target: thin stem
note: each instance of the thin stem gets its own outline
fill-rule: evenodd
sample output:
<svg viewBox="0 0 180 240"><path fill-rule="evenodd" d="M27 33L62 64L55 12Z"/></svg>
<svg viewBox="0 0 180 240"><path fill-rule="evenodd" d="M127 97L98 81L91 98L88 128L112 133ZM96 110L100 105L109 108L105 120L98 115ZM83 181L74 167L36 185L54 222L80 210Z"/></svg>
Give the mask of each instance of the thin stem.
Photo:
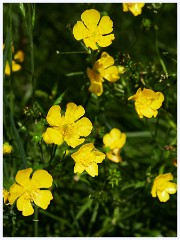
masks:
<svg viewBox="0 0 180 240"><path fill-rule="evenodd" d="M57 50L56 53L59 55L63 54L61 55L68 54L80 54L78 53L83 54L91 54L89 52L81 51L65 52L61 52Z"/></svg>
<svg viewBox="0 0 180 240"><path fill-rule="evenodd" d="M33 36L33 32L32 28L33 30L32 21L32 7L30 2L28 5L28 23L27 25L29 37L30 45L30 71L31 75L32 91L32 106L34 105L35 97L35 93L34 95L35 90L35 86L34 69L34 53Z"/></svg>
<svg viewBox="0 0 180 240"><path fill-rule="evenodd" d="M33 218L34 224L34 237L38 237L38 220L39 222L38 217L38 209L39 211L38 206L35 205L34 208L34 220Z"/></svg>
<svg viewBox="0 0 180 240"><path fill-rule="evenodd" d="M155 26L155 46L158 57L161 65L165 74L168 74L165 64L162 58L161 57L159 50L158 43L158 26Z"/></svg>

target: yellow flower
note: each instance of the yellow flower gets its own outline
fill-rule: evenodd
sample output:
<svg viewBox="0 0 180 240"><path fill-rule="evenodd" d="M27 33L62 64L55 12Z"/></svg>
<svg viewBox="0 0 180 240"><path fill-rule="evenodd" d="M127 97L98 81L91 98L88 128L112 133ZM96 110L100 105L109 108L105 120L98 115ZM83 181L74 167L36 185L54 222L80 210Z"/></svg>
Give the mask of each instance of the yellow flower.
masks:
<svg viewBox="0 0 180 240"><path fill-rule="evenodd" d="M169 200L169 194L175 194L177 190L177 186L176 183L173 183L169 181L173 180L173 175L171 173L167 173L165 174L161 174L155 178L151 192L153 198L154 197L158 196L158 197L161 202L165 202Z"/></svg>
<svg viewBox="0 0 180 240"><path fill-rule="evenodd" d="M85 140L84 138L79 138L82 136L88 136L91 132L92 128L92 124L90 120L86 117L80 118L84 115L85 111L83 107L81 105L79 106L73 103L69 103L68 102L66 111L64 116L61 116L60 110L61 110L60 106L56 105L52 106L49 111L46 118L48 123L52 127L48 127L46 131L43 135L43 137L44 141L48 144L52 144L53 143L59 145L63 143L64 140L69 146L70 146L74 148L79 145L83 143Z"/></svg>
<svg viewBox="0 0 180 240"><path fill-rule="evenodd" d="M90 80L91 84L88 91L93 92L98 96L102 95L103 89L102 83L104 80L105 79L111 82L115 82L120 78L119 73L119 68L115 66L114 65L114 60L112 56L105 52L104 51L101 55L100 59L96 61L93 67L93 69L87 68L87 74ZM121 71L122 73L122 69L121 67Z"/></svg>
<svg viewBox="0 0 180 240"><path fill-rule="evenodd" d="M9 143L5 142L3 145L3 154L10 154L12 152L13 148L10 144L9 146Z"/></svg>
<svg viewBox="0 0 180 240"><path fill-rule="evenodd" d="M3 189L3 192L4 204L8 205L7 202L8 202L9 192L5 189Z"/></svg>
<svg viewBox="0 0 180 240"><path fill-rule="evenodd" d="M105 147L109 147L111 150L117 148L122 148L124 145L126 141L126 135L125 133L121 133L120 129L114 128L110 131L110 133L104 135L103 140L103 144L104 142Z"/></svg>
<svg viewBox="0 0 180 240"><path fill-rule="evenodd" d="M19 50L14 56L14 57L12 61L12 72L16 72L20 70L21 69L21 65L17 63L21 62L20 63L24 61L24 55L23 51ZM10 65L8 61L6 61L5 72L6 75L10 75L11 74L11 70ZM12 46L12 53L14 53L14 46ZM5 46L6 45L3 45L3 49Z"/></svg>
<svg viewBox="0 0 180 240"><path fill-rule="evenodd" d="M45 210L48 206L53 198L52 193L48 190L44 190L44 188L50 188L52 185L52 181L53 181L52 177L47 171L43 170L36 170L33 174L31 178L30 179L30 174L33 172L32 168L28 168L23 170L18 171L15 178L16 182L10 188L8 200L11 205L17 200L16 204L19 211L22 211L22 215L24 216L28 216L34 214L34 210L31 203L33 202L38 206ZM43 190L40 189L43 188Z"/></svg>
<svg viewBox="0 0 180 240"><path fill-rule="evenodd" d="M74 173L81 173L85 170L87 173L93 177L98 175L98 167L97 163L101 163L105 158L105 154L95 149L93 144L91 143L87 143L89 144L85 144L79 148L79 150L71 155L75 162L74 171Z"/></svg>
<svg viewBox="0 0 180 240"><path fill-rule="evenodd" d="M143 6L144 8L145 3L123 3L123 11L125 12L130 11L132 12L134 16L140 15L142 11Z"/></svg>
<svg viewBox="0 0 180 240"><path fill-rule="evenodd" d="M118 148L115 148L106 153L107 158L112 161L116 163L122 162L122 159L120 155L120 150L122 149Z"/></svg>
<svg viewBox="0 0 180 240"><path fill-rule="evenodd" d="M109 16L103 16L100 21L100 14L97 10L93 9L91 9L84 11L81 15L81 20L83 21L77 21L73 28L73 34L76 40L83 40L86 47L89 47L94 50L98 49L97 43L100 47L106 47L110 45L114 39L115 39L114 34L110 34L113 30L113 23Z"/></svg>
<svg viewBox="0 0 180 240"><path fill-rule="evenodd" d="M136 93L136 94L128 98L128 100L133 99L135 102L135 108L140 118L143 118L143 116L148 117L146 118L156 117L158 113L157 109L158 109L161 107L162 103L164 100L164 95L160 92L154 92L153 90L144 88L142 91L141 88L139 88Z"/></svg>
<svg viewBox="0 0 180 240"><path fill-rule="evenodd" d="M107 152L106 155L108 159L116 163L118 163L122 161L122 159L120 155L120 151L121 149L124 145L126 141L126 134L121 132L119 129L115 128L113 128L110 132L110 133L104 135L103 140L104 146L109 148L111 150Z"/></svg>

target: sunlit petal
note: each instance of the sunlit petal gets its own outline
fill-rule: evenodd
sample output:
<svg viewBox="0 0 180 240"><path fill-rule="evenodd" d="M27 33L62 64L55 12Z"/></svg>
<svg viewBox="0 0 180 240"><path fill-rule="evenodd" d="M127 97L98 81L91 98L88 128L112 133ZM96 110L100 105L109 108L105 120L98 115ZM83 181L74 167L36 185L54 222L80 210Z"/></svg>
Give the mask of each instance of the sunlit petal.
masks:
<svg viewBox="0 0 180 240"><path fill-rule="evenodd" d="M32 180L31 181L36 183L36 187L39 188L48 188L52 186L52 184L53 180L51 175L45 170L36 170L33 175L32 178Z"/></svg>
<svg viewBox="0 0 180 240"><path fill-rule="evenodd" d="M40 190L38 195L37 196L34 200L34 203L38 206L45 210L46 208L47 210L47 208L50 203L50 202L53 198L52 193L48 190Z"/></svg>

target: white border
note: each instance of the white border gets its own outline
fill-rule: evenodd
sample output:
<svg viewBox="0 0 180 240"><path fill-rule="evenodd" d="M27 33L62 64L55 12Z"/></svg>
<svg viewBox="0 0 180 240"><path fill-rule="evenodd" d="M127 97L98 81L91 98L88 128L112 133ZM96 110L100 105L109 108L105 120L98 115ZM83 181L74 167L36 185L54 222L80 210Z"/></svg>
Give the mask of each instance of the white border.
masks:
<svg viewBox="0 0 180 240"><path fill-rule="evenodd" d="M177 2L179 1L170 1L166 0L162 1L132 1L128 0L124 1L104 0L99 0L93 1L89 0L69 1L55 1L57 0L49 1L41 1L43 0L35 1L21 0L17 2L18 1L8 1L8 0L0 3L0 21L1 27L0 25L1 37L1 46L3 46L3 3L91 3L89 2L96 3L114 3L131 2L158 3L177 3L177 27L177 48L179 51L179 46L178 42L179 38L179 32L180 28L179 25L180 3ZM2 82L3 76L2 77L3 69L3 52L1 49L0 64L1 73L0 90L0 122L1 124L0 129L1 133L0 142L1 149L2 149L3 143L3 128L2 130L3 124L3 80ZM180 53L178 50L177 53L177 74L178 78L177 83L177 102L178 106L177 111L177 123L178 123L180 122L180 117L179 104L180 99L179 68L180 66L178 61L179 59ZM0 239L16 239L20 240L20 237L3 237L3 216L0 219L1 228L0 233ZM2 161L3 156L2 151L1 152L1 159L0 157L1 162L0 175L1 182L0 191L2 195L3 185L2 187L3 181L3 164L2 166L3 160ZM178 171L178 179L177 177L178 189L177 194L178 204L177 217L178 215L177 221L177 225L178 227L179 225L179 191L179 178L180 180L179 169ZM179 239L180 235L180 227L179 228L177 227L177 237L171 238L173 237L166 237L166 240ZM179 160L180 156L179 149L180 135L177 130L177 134L178 152L177 157ZM79 237L57 237L54 239L70 239L79 238ZM3 214L3 205L2 196L1 198L0 205L1 213ZM46 237L37 237L39 238L32 237L25 237L30 239L43 239ZM123 237L123 239L132 240L132 237ZM103 237L103 239L108 239L113 238L111 237ZM163 238L161 237L156 237L157 240L161 240ZM154 237L148 237L149 240L154 239ZM139 238L135 238L137 239L148 238L146 237L141 237ZM55 237L48 237L48 239L52 239ZM114 237L116 239L120 239L120 237ZM26 238L24 237L21 237L21 239L25 239ZM98 238L94 237L93 239L100 239ZM90 237L85 238L90 240ZM178 124L178 128L179 128L179 124ZM178 164L179 166L179 162L178 160ZM8 230L11 231L11 229Z"/></svg>

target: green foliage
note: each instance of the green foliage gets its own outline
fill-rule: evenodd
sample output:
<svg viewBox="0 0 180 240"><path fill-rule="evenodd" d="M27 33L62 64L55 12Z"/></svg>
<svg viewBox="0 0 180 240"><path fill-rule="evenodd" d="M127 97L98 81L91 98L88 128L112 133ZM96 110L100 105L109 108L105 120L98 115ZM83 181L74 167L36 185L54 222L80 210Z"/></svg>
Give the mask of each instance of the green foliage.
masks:
<svg viewBox="0 0 180 240"><path fill-rule="evenodd" d="M53 185L52 189L53 199L46 210L38 208L35 215L25 217L17 210L16 205L4 205L3 237L31 237L35 236L44 237L175 237L177 233L177 221L176 217L177 205L176 194L171 195L169 200L165 204L151 196L151 189L155 177L162 173L172 172L175 183L177 177L175 163L176 159L177 89L176 37L177 11L177 3L146 3L142 10L142 14L136 17L130 12L123 12L121 3L53 3L49 4L7 3L3 5L4 41L5 45L3 58L4 72L7 59L12 69L13 54L21 49L25 54L25 60L21 63L22 69L8 76L3 73L3 118L4 142L9 142L13 147L13 153L3 156L3 186L8 190L14 182L15 175L20 170L31 166L33 170L46 169L53 176ZM93 178L85 172L81 174L74 174L74 162L70 155L79 148L72 149L65 143L59 146L53 144L47 145L43 140L42 135L47 127L46 115L52 105L60 105L63 112L68 102L73 102L85 108L85 116L89 118L93 125L92 133L87 137L85 143L93 143L97 149L105 153L107 149L103 147L103 136L113 128L118 128L127 135L126 145L121 149L122 162L114 163L106 158L98 167L99 175ZM97 51L92 51L74 38L72 31L74 24L79 20L82 12L93 7L104 15L110 16L113 22L113 32L116 38L111 45ZM103 51L107 51L115 60L115 65L121 65L126 69L117 82L113 83L107 81L103 82L103 94L99 97L88 91L90 83L86 71L87 67L91 68ZM162 92L165 98L156 118L139 118L134 107L134 102L128 101L128 97L133 96L140 87ZM14 44L14 53L11 51Z"/></svg>

